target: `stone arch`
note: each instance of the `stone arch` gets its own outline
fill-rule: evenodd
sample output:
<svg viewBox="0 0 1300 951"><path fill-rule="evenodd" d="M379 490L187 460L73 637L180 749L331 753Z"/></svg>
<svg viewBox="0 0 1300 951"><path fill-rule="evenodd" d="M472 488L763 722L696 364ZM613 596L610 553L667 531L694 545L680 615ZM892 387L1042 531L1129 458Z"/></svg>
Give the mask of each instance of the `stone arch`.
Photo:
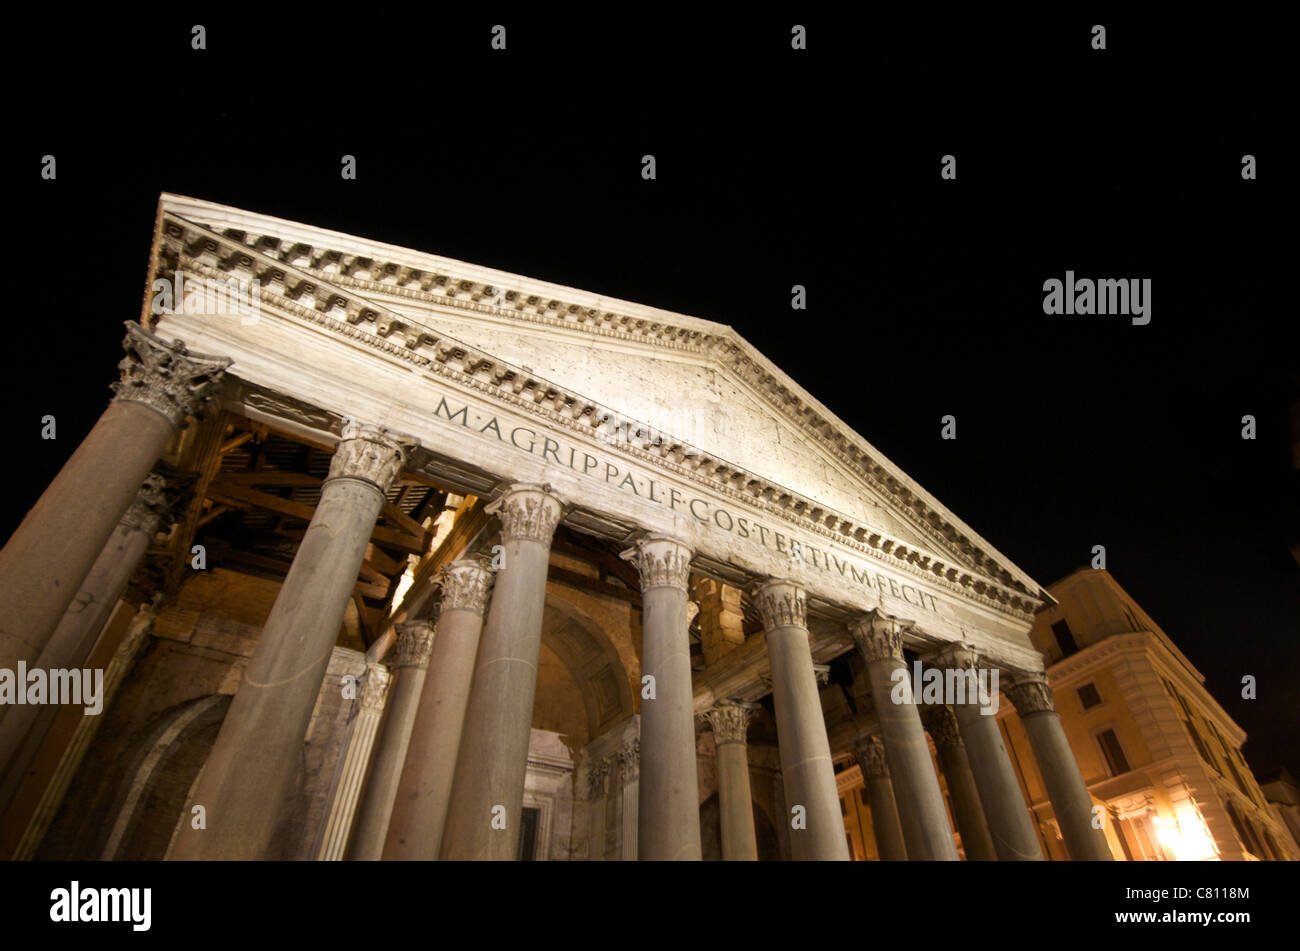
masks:
<svg viewBox="0 0 1300 951"><path fill-rule="evenodd" d="M231 701L229 695L211 694L172 707L160 714L141 735L124 760L126 765L115 799L114 819L108 831L100 857L104 859L155 860L163 858L178 820L182 815L190 789L209 753Z"/></svg>
<svg viewBox="0 0 1300 951"><path fill-rule="evenodd" d="M603 629L575 605L548 591L544 611L542 641L544 666L548 650L560 662L581 699L586 735L571 737L571 748L580 748L635 713L631 688L623 662L616 648Z"/></svg>

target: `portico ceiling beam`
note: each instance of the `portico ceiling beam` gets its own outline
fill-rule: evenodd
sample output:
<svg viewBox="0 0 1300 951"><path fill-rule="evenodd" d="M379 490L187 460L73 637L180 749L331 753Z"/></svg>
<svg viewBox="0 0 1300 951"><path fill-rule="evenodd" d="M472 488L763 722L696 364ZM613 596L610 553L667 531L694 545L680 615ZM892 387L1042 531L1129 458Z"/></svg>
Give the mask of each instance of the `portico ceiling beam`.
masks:
<svg viewBox="0 0 1300 951"><path fill-rule="evenodd" d="M310 522L315 510L314 506L282 498L231 482L213 482L209 487L207 496L214 501L240 508L255 507ZM428 544L428 534L422 530L419 536L382 526L375 526L371 536L374 541L417 555L423 554Z"/></svg>

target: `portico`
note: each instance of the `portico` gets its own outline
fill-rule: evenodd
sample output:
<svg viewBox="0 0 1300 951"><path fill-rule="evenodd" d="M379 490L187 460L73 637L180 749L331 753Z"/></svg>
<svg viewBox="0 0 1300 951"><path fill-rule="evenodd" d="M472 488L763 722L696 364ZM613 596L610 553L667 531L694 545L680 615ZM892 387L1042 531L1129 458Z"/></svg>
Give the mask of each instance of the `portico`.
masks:
<svg viewBox="0 0 1300 951"><path fill-rule="evenodd" d="M199 363L191 390L217 408L175 444L182 415L159 416L94 525L101 547L160 455L210 460L167 543L184 552L238 509L278 512L277 531L294 540L247 659L216 689L232 699L178 816L169 858L264 858L287 854L292 817L317 802L323 857L513 860L540 836L550 857L697 860L710 853L701 819L715 794L722 858L751 859L784 841L793 859L849 859L833 760L845 752L871 764L871 798L892 859L957 860L956 831L968 857L987 858L989 830L999 858L1030 858L1019 790L1008 787L993 725L965 708L923 717L919 698L891 699L897 673L958 648L1017 684L1016 703L1051 713L1047 702L1030 698L1044 665L1027 638L1042 589L727 326L179 196L163 196L152 259L159 279L181 270L189 287L234 279L259 282L256 313L146 312L127 338ZM1088 793L1046 713L1033 736L1065 821L1086 822ZM355 723L329 674L337 665L394 668ZM71 490L57 482L3 558L48 557L34 540ZM34 617L36 636L8 637L4 654L33 663L67 606ZM332 756L318 792L295 772L304 742ZM832 717L839 697L870 696L873 715ZM98 549L65 561L74 590L95 565ZM281 443L311 449L298 471L273 462ZM243 471L221 462L223 446L260 448ZM938 748L959 830L953 828L930 748ZM182 599L191 578L177 567L163 598ZM821 684L815 669L835 661L851 680ZM1097 859L1096 838L1081 827L1065 837ZM415 511L404 485L442 501ZM86 451L112 458L115 443L94 437ZM271 486L309 487L311 499L273 494ZM965 754L952 753L954 716ZM350 623L358 640L339 656ZM331 453L323 479L312 472Z"/></svg>

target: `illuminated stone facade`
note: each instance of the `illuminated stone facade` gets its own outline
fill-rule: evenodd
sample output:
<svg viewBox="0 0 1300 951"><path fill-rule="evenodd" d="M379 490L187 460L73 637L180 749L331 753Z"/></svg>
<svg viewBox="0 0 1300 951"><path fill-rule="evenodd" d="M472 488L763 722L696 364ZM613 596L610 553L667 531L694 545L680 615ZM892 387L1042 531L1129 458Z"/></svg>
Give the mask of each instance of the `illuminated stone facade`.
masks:
<svg viewBox="0 0 1300 951"><path fill-rule="evenodd" d="M1037 710L1032 753L1008 744L971 697L937 713L891 685L914 665L999 672L1031 696L1044 666L1029 634L1046 596L1033 581L728 326L170 194L161 199L142 326L131 325L118 397L0 555L0 655L7 666L108 667L108 706L99 718L65 707L36 718L0 718L0 847L15 858L802 859L1044 859L1037 828L1019 797L1015 757L1038 756L1074 858L1111 857L1083 809L1089 795L1052 710ZM855 777L870 784L871 841L845 832L843 794ZM140 493L151 475L171 487L165 499ZM94 624L79 616L89 604L116 605Z"/></svg>
<svg viewBox="0 0 1300 951"><path fill-rule="evenodd" d="M1041 611L1030 636L1046 658L1050 694L1106 832L1107 841L1116 860L1297 860L1300 852L1289 830L1272 809L1240 751L1246 736L1205 689L1203 676L1160 628L1105 570L1082 569L1048 588L1057 603ZM1046 851L1054 858L1066 858L1066 849L1025 729L1023 701L1005 704L999 719Z"/></svg>

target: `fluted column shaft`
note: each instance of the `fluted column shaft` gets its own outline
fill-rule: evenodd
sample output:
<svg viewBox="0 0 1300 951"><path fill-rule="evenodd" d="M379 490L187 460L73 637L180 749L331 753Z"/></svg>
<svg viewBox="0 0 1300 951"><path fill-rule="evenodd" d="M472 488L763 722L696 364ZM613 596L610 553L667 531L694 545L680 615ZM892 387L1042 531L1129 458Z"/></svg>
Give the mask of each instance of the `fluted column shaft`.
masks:
<svg viewBox="0 0 1300 951"><path fill-rule="evenodd" d="M792 582L772 579L755 590L754 600L762 616L771 669L779 748L787 809L784 821L792 823L792 809L801 805L806 828L791 827L790 840L795 860L850 860L832 761L811 653L804 590Z"/></svg>
<svg viewBox="0 0 1300 951"><path fill-rule="evenodd" d="M498 572L479 647L441 849L443 860L512 860L516 858L539 659L551 537L563 511L563 504L547 485L515 485L485 510L501 519L505 565Z"/></svg>
<svg viewBox="0 0 1300 951"><path fill-rule="evenodd" d="M1023 724L1041 774L1068 852L1073 860L1113 861L1114 857L1100 828L1094 827L1092 819L1093 803L1072 750L1062 728L1045 672L1034 672L1014 675L1006 689Z"/></svg>
<svg viewBox="0 0 1300 951"><path fill-rule="evenodd" d="M946 780L950 799L967 861L996 861L997 856L964 744L960 735L956 717L946 705L926 705L922 707L923 722L935 743L939 761Z"/></svg>
<svg viewBox="0 0 1300 951"><path fill-rule="evenodd" d="M756 704L728 700L717 702L705 715L713 730L717 754L718 786L722 859L730 861L757 861L757 849L747 747L747 730L758 709Z"/></svg>
<svg viewBox="0 0 1300 951"><path fill-rule="evenodd" d="M31 664L41 653L155 463L188 414L199 412L231 360L188 353L179 341L168 343L129 322L120 382L113 385L117 395L0 552L0 668L16 669L19 660Z"/></svg>
<svg viewBox="0 0 1300 951"><path fill-rule="evenodd" d="M169 856L178 859L265 859L276 823L290 789L307 728L385 493L405 462L405 449L381 429L349 423L345 428L317 506L201 774ZM194 804L205 807L206 829L195 829L190 817Z"/></svg>
<svg viewBox="0 0 1300 951"><path fill-rule="evenodd" d="M895 797L883 744L879 737L873 736L859 741L854 750L863 774L871 813L873 831L881 861L907 861L907 854Z"/></svg>
<svg viewBox="0 0 1300 951"><path fill-rule="evenodd" d="M962 648L952 648L941 653L935 661L935 666L965 670L970 686L966 691L965 702L951 703L967 753L994 846L1000 861L1042 861L1043 857L1036 831L994 713L981 712L991 708L992 697L985 698L991 705L981 704L977 688L980 657L975 651Z"/></svg>
<svg viewBox="0 0 1300 951"><path fill-rule="evenodd" d="M317 856L321 861L340 861L346 854L374 743L381 722L391 678L386 665L371 661L367 667L359 708L351 726L340 766L339 778L335 788Z"/></svg>
<svg viewBox="0 0 1300 951"><path fill-rule="evenodd" d="M853 624L850 631L865 659L890 771L907 854L910 860L958 860L943 798L911 687L911 680L903 653L902 626L898 620L873 612Z"/></svg>
<svg viewBox="0 0 1300 951"><path fill-rule="evenodd" d="M642 589L642 676L653 678L653 696L642 693L640 735L642 760L639 773L638 856L639 860L700 860L701 848L692 680L689 652L687 598L692 550L678 539L653 534L622 554L638 568Z"/></svg>
<svg viewBox="0 0 1300 951"><path fill-rule="evenodd" d="M167 501L161 476L150 474L82 583L34 666L45 670L82 668L160 524ZM0 816L6 811L26 777L26 773L58 713L58 706L24 704L0 707Z"/></svg>
<svg viewBox="0 0 1300 951"><path fill-rule="evenodd" d="M379 860L382 855L423 689L431 652L436 642L434 623L426 618L397 624L395 675L379 739L370 767L348 856L353 860Z"/></svg>
<svg viewBox="0 0 1300 951"><path fill-rule="evenodd" d="M383 853L385 859L433 860L438 859L451 793L492 573L477 558L452 562L441 571L441 598L438 628L398 788Z"/></svg>

